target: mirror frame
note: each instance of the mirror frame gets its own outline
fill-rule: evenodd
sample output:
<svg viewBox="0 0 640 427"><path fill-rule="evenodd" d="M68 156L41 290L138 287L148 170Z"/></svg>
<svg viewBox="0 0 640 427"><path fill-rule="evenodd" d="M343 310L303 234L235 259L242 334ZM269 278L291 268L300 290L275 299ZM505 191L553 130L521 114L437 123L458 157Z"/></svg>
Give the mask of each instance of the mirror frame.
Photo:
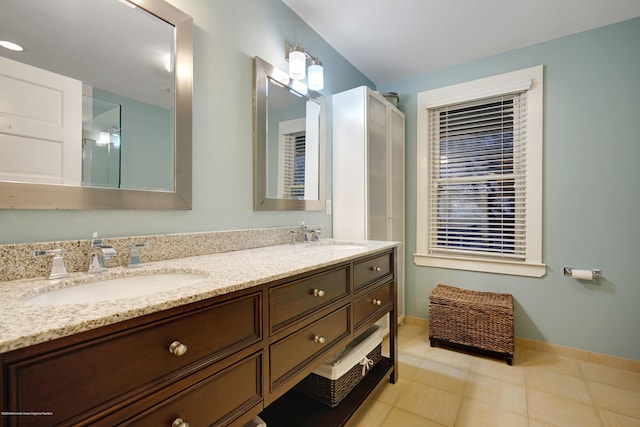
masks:
<svg viewBox="0 0 640 427"><path fill-rule="evenodd" d="M253 122L254 168L254 210L259 211L320 211L324 209L325 195L326 159L325 147L326 131L326 107L324 97L317 92L309 91L307 97L316 101L320 104L319 137L319 175L318 180L319 188L317 200L267 198L267 136L266 132L267 114L267 78L271 78L286 86L292 88L287 74L276 68L271 64L256 56L254 60Z"/></svg>
<svg viewBox="0 0 640 427"><path fill-rule="evenodd" d="M166 210L190 210L192 205L192 97L193 75L193 18L163 0L136 0L135 5L175 27L175 71L174 142L174 192L121 189L9 182L0 182L0 209L39 209L54 210L125 209Z"/></svg>

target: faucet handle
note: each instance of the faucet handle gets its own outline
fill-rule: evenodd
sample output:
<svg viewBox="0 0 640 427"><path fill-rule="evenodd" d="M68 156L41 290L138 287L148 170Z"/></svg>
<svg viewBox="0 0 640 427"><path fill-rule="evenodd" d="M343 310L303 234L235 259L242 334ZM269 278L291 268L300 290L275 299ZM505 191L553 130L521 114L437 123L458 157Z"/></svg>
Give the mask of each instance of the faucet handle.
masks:
<svg viewBox="0 0 640 427"><path fill-rule="evenodd" d="M49 280L57 279L62 278L70 276L69 275L64 262L64 254L68 251L65 249L55 249L51 250L33 250L32 253L34 257L37 257L51 255L53 256Z"/></svg>
<svg viewBox="0 0 640 427"><path fill-rule="evenodd" d="M142 264L140 258L139 251L138 249L142 247L147 247L150 245L145 242L143 243L139 243L127 245L129 249L129 260L128 267L133 268L140 267Z"/></svg>
<svg viewBox="0 0 640 427"><path fill-rule="evenodd" d="M101 245L102 243L102 239L100 239L99 240L98 235L97 231L92 233L91 246Z"/></svg>

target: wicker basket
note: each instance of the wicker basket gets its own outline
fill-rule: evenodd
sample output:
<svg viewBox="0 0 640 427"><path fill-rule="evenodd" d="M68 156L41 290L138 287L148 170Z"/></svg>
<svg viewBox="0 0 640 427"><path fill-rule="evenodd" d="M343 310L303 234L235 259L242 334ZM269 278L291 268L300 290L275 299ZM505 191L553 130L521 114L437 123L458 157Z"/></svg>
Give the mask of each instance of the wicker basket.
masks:
<svg viewBox="0 0 640 427"><path fill-rule="evenodd" d="M429 338L432 346L439 342L445 344L457 346L471 350L479 350L488 355L506 359L507 363L511 366L514 353L514 309L512 296L508 294L467 290L445 285L438 285L431 293L429 297Z"/></svg>
<svg viewBox="0 0 640 427"><path fill-rule="evenodd" d="M371 368L367 369L363 369L363 365L355 364L347 373L335 380L329 379L314 373L309 375L294 387L295 390L328 406L333 407L337 406L362 379L364 378ZM372 361L374 367L381 359L381 345L379 345L365 356Z"/></svg>
<svg viewBox="0 0 640 427"><path fill-rule="evenodd" d="M382 330L379 326L374 325L342 350L336 354L294 387L295 390L326 405L333 407L337 406L349 393L370 371L381 359Z"/></svg>

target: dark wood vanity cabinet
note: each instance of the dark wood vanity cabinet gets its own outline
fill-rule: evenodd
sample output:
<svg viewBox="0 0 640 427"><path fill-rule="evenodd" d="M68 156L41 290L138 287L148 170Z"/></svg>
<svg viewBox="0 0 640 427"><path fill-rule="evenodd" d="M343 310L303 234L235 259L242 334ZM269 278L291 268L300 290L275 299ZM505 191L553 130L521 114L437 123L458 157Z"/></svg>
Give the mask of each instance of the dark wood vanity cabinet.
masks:
<svg viewBox="0 0 640 427"><path fill-rule="evenodd" d="M297 276L84 332L0 355L2 391L2 426L81 425L102 425L179 426L181 420L193 426L207 425L240 427L286 393L332 353L350 341L356 333L390 312L395 320L390 328L391 355L382 376L390 375L394 383L397 373L395 280L394 275L395 249L368 257L341 263ZM30 416L7 415L13 412L47 412L51 415Z"/></svg>
<svg viewBox="0 0 640 427"><path fill-rule="evenodd" d="M3 355L3 411L24 411L51 412L49 416L15 416L3 417L3 422L9 425L32 426L67 424L99 424L99 420L148 396L163 395L168 390L176 393L178 382L205 367L214 366L221 372L227 369L227 358L246 348L259 347L262 341L262 292L255 292L220 302L190 306L187 311L176 309L120 323ZM261 366L259 370L254 372L254 378L260 378ZM119 418L127 417L129 411L124 410Z"/></svg>

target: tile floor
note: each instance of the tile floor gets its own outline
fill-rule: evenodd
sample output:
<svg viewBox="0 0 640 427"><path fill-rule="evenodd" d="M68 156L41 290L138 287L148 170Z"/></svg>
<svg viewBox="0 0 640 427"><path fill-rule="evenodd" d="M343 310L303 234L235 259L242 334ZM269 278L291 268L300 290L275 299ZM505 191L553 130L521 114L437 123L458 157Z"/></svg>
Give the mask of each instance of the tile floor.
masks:
<svg viewBox="0 0 640 427"><path fill-rule="evenodd" d="M349 423L349 427L467 427L552 427L640 427L640 373L538 351L516 348L513 366L508 366L505 362L429 346L426 327L407 324L399 328L399 369L400 379L396 385L384 383L360 413Z"/></svg>

